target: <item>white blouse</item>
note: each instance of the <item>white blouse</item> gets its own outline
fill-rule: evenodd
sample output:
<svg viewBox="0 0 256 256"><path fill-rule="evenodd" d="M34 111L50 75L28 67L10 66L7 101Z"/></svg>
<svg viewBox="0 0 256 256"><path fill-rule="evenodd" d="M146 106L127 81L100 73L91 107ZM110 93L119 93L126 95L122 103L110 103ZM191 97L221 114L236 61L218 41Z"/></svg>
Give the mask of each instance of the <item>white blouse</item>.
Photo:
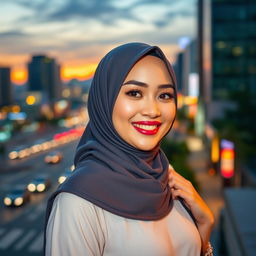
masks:
<svg viewBox="0 0 256 256"><path fill-rule="evenodd" d="M48 222L46 233L46 255L59 256L143 256L199 256L201 249L201 241L199 233L193 221L190 216L182 205L179 200L174 200L174 206L170 213L165 217L156 221L145 221L128 219L111 213L101 208L82 198L70 193L62 192L55 198L51 213Z"/></svg>

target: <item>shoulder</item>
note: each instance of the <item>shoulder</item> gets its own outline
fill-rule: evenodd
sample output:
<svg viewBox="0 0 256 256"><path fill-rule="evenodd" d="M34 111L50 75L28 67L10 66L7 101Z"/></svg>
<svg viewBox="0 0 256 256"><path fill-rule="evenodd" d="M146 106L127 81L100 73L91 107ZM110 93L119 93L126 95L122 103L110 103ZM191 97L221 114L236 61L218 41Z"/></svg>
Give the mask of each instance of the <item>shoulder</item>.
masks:
<svg viewBox="0 0 256 256"><path fill-rule="evenodd" d="M80 212L88 216L91 214L95 214L96 212L101 210L99 207L85 199L72 193L66 192L60 192L56 197L53 204L53 208L56 208L65 209L66 214L69 214L74 213L79 214Z"/></svg>
<svg viewBox="0 0 256 256"><path fill-rule="evenodd" d="M90 227L90 229L96 230L103 232L104 232L106 224L104 210L85 199L78 196L74 194L66 192L60 192L56 197L54 201L49 222L61 223L65 225L68 229L81 229L81 227Z"/></svg>
<svg viewBox="0 0 256 256"><path fill-rule="evenodd" d="M105 225L103 216L99 212L100 208L88 201L74 194L66 192L60 192L55 198L47 225L46 232L46 255L71 255L71 250L73 255L102 255L105 242Z"/></svg>

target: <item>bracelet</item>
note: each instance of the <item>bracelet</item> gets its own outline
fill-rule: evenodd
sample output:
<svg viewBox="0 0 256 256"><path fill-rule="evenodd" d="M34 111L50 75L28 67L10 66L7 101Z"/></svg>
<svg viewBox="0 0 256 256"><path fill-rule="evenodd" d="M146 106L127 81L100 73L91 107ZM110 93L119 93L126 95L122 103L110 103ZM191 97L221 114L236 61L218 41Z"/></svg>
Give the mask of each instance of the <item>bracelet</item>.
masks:
<svg viewBox="0 0 256 256"><path fill-rule="evenodd" d="M210 242L208 242L208 244L206 252L204 256L213 256L213 248Z"/></svg>

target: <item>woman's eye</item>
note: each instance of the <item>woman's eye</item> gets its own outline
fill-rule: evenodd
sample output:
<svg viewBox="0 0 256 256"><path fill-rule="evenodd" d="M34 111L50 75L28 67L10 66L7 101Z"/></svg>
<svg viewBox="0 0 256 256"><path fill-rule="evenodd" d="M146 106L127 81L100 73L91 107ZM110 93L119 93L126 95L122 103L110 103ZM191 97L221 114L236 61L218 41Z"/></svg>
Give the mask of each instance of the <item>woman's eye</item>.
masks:
<svg viewBox="0 0 256 256"><path fill-rule="evenodd" d="M170 93L162 93L159 97L161 98L159 99L163 99L166 100L174 98L174 95Z"/></svg>
<svg viewBox="0 0 256 256"><path fill-rule="evenodd" d="M133 90L126 92L126 95L133 97L140 98L142 95L140 91L136 90Z"/></svg>

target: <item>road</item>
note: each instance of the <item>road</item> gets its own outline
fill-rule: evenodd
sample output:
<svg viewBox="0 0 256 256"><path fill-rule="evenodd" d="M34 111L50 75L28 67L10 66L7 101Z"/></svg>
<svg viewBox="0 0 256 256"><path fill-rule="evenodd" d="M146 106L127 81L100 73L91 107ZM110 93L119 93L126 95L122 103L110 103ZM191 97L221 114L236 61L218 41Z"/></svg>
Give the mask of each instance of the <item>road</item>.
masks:
<svg viewBox="0 0 256 256"><path fill-rule="evenodd" d="M62 152L63 158L60 163L53 165L49 165L44 162L44 157L49 151L36 154L30 157L20 160L12 160L11 166L15 167L9 172L0 173L0 255L3 256L24 256L32 256L43 255L43 230L46 205L48 197L56 190L58 183L58 178L62 172L73 164L73 158L78 140L61 146L55 149ZM51 177L52 185L50 189L47 192L39 194L33 194L30 202L27 204L19 208L9 208L4 206L3 199L8 192L17 184L27 184L38 174L47 174ZM19 168L20 164L24 167Z"/></svg>

